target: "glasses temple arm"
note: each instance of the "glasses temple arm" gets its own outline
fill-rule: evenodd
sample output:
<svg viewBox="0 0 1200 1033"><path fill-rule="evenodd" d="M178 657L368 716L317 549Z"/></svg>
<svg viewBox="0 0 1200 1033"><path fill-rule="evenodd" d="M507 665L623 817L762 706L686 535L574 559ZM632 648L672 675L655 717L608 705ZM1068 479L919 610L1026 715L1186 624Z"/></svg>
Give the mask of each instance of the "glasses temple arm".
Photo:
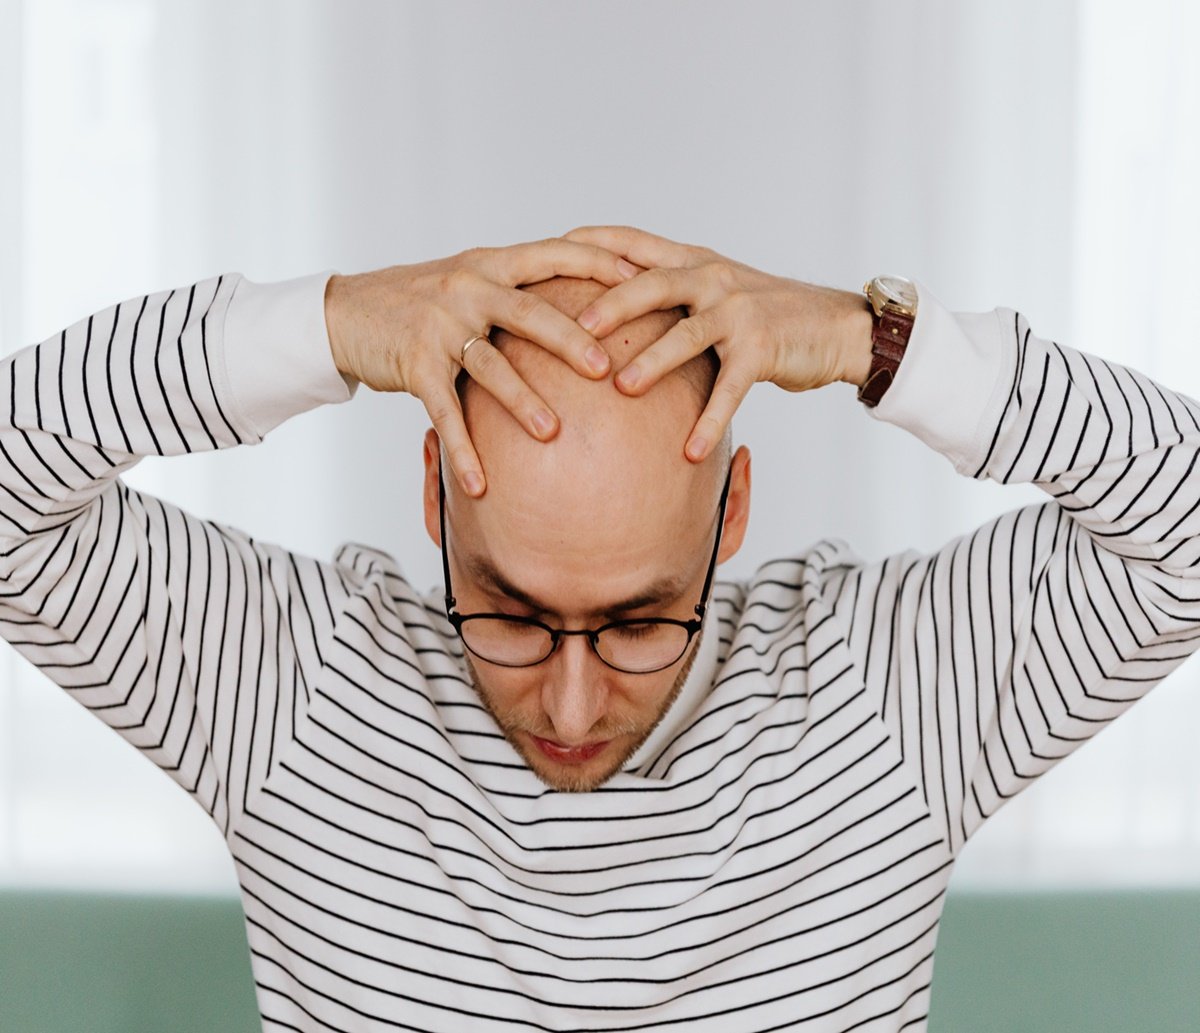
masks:
<svg viewBox="0 0 1200 1033"><path fill-rule="evenodd" d="M450 593L451 583L446 544L445 499L445 490L440 461L439 459L439 521L441 554L444 580L444 599L448 615L456 604L456 600Z"/></svg>
<svg viewBox="0 0 1200 1033"><path fill-rule="evenodd" d="M731 480L732 466L730 466L724 485L720 499L718 515L718 526L713 550L701 595L701 600L694 609L697 617L703 619L706 611L708 597L714 576L723 529L726 503Z"/></svg>

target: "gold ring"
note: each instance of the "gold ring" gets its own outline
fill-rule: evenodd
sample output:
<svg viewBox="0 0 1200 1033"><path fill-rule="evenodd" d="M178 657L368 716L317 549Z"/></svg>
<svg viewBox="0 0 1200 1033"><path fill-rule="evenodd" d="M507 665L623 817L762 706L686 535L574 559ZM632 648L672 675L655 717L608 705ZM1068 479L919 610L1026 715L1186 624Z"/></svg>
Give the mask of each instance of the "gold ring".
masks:
<svg viewBox="0 0 1200 1033"><path fill-rule="evenodd" d="M490 343L490 339L485 335L481 334L477 334L464 343L460 352L460 365L465 368L465 360L468 349L477 341L484 341Z"/></svg>

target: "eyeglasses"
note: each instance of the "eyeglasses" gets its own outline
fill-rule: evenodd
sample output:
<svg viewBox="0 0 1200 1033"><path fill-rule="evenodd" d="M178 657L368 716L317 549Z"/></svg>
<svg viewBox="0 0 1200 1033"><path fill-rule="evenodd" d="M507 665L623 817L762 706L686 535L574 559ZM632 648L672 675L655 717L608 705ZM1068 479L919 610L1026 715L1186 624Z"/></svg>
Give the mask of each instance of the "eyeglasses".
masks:
<svg viewBox="0 0 1200 1033"><path fill-rule="evenodd" d="M585 636L595 654L608 666L624 673L647 674L667 669L681 659L701 627L716 565L731 474L727 473L719 504L716 536L699 602L694 608L695 618L685 621L659 617L644 617L616 620L593 629L570 630L552 627L536 619L500 613L456 613L446 546L445 487L439 469L439 515L447 617L468 650L478 658L500 666L516 668L534 666L547 660L557 649L562 639L568 636Z"/></svg>

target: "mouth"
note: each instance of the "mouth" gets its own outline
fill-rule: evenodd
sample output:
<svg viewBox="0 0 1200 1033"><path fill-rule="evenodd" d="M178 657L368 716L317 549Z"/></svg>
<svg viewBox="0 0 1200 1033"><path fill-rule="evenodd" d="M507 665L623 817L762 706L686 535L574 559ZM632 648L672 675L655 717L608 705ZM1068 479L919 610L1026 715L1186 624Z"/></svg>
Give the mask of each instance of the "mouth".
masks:
<svg viewBox="0 0 1200 1033"><path fill-rule="evenodd" d="M581 764L593 759L606 749L611 740L607 740L570 747L537 736L529 733L530 737L534 743L545 756L554 761L561 764Z"/></svg>

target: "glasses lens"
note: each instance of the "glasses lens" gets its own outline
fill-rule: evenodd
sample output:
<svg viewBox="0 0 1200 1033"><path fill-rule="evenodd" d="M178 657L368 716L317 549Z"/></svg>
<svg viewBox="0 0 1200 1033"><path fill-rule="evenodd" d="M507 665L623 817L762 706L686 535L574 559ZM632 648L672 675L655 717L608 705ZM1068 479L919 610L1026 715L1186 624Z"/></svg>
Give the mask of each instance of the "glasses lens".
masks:
<svg viewBox="0 0 1200 1033"><path fill-rule="evenodd" d="M477 656L490 662L506 666L521 666L535 664L546 658L552 650L552 636L547 630L536 625L520 621L486 617L464 619L460 633L468 649Z"/></svg>
<svg viewBox="0 0 1200 1033"><path fill-rule="evenodd" d="M597 651L606 662L622 670L633 673L647 673L662 669L676 662L683 654L689 642L689 634L686 628L677 624L650 622L633 622L608 627L598 634Z"/></svg>

